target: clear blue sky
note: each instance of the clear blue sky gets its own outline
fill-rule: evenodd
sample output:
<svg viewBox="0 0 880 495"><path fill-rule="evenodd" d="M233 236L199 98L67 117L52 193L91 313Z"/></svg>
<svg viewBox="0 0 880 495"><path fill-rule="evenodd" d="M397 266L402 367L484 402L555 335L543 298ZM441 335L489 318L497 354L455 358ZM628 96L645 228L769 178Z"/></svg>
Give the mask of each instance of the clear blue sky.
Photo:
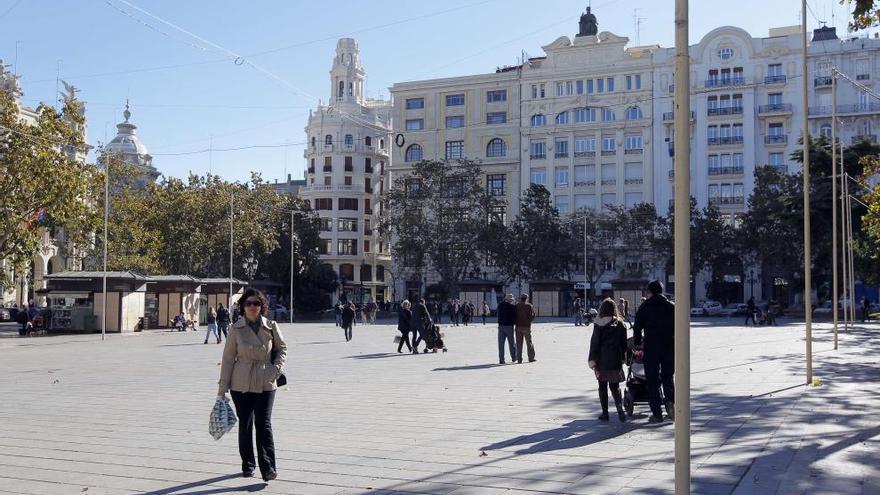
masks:
<svg viewBox="0 0 880 495"><path fill-rule="evenodd" d="M211 171L233 181L248 179L250 170L260 171L267 180L283 179L285 171L300 179L304 168L303 145L174 156L162 155L207 149L213 137L213 148L303 143L308 110L329 92L327 79L337 37L352 36L359 41L367 74L368 96L386 96L393 82L490 72L500 65L514 64L522 49L532 56L542 55L540 47L563 35L573 36L587 1L557 0L450 0L442 2L391 0L288 1L176 0L0 0L0 59L13 64L18 40L18 66L27 105L54 101L59 60L61 77L81 89L80 97L86 101L90 144L113 138L127 97L131 100L132 121L139 126L139 135L154 155L154 165L165 175L184 176L191 170L201 173ZM695 43L708 31L722 25L737 25L757 36L766 36L769 27L798 24L799 0L691 1L691 40ZM642 19L640 43L673 46L673 0L592 1L601 29L635 39L634 8ZM808 23L815 28L817 18L830 21L834 11L839 33L843 33L846 13L836 0L812 0ZM280 82L248 65L237 65L223 49L242 54L284 81ZM200 42L124 3L127 2L223 48Z"/></svg>

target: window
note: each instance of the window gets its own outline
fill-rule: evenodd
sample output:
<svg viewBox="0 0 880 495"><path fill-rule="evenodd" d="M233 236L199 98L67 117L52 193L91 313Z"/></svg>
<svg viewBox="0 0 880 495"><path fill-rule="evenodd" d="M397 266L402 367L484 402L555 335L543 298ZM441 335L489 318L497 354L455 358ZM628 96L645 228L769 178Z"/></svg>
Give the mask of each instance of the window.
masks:
<svg viewBox="0 0 880 495"><path fill-rule="evenodd" d="M625 77L625 85L627 90L631 90L633 89L632 80L632 76L628 75L626 76Z"/></svg>
<svg viewBox="0 0 880 495"><path fill-rule="evenodd" d="M311 147L314 148L316 147L316 138L317 137L313 136L311 138Z"/></svg>
<svg viewBox="0 0 880 495"><path fill-rule="evenodd" d="M537 99L538 97L538 87L536 84L532 84L534 85L531 85L531 95L532 99Z"/></svg>
<svg viewBox="0 0 880 495"><path fill-rule="evenodd" d="M346 134L344 138L344 143L346 147L350 147L353 146L353 136L350 134Z"/></svg>
<svg viewBox="0 0 880 495"><path fill-rule="evenodd" d="M831 139L832 135L832 128L831 124L825 123L820 126L819 132L821 136L823 136L828 139Z"/></svg>
<svg viewBox="0 0 880 495"><path fill-rule="evenodd" d="M723 60L726 60L731 59L734 53L733 49L728 47L724 47L726 48L721 48L718 53L719 57Z"/></svg>
<svg viewBox="0 0 880 495"><path fill-rule="evenodd" d="M595 185L595 166L591 165L580 165L574 167L575 174L574 179L574 187L584 187L590 185Z"/></svg>
<svg viewBox="0 0 880 495"><path fill-rule="evenodd" d="M353 184L351 176L345 176L344 179L344 185L349 186Z"/></svg>
<svg viewBox="0 0 880 495"><path fill-rule="evenodd" d="M368 177L364 179L364 186L365 192L369 194L373 193L372 183L371 178Z"/></svg>
<svg viewBox="0 0 880 495"><path fill-rule="evenodd" d="M500 138L494 138L489 141L486 150L486 157L502 157L506 155L506 143Z"/></svg>
<svg viewBox="0 0 880 495"><path fill-rule="evenodd" d="M718 155L709 155L707 162L709 173L711 174L715 171L720 170L720 163Z"/></svg>
<svg viewBox="0 0 880 495"><path fill-rule="evenodd" d="M602 151L616 151L616 139L613 137L602 137Z"/></svg>
<svg viewBox="0 0 880 495"><path fill-rule="evenodd" d="M371 226L371 223L369 219L365 219L364 222L364 234L367 235L372 235L373 233Z"/></svg>
<svg viewBox="0 0 880 495"><path fill-rule="evenodd" d="M573 111L575 123L579 123L594 122L596 119L596 110L593 108L578 108Z"/></svg>
<svg viewBox="0 0 880 495"><path fill-rule="evenodd" d="M353 172L353 157L349 156L345 156L344 159L344 171L347 172Z"/></svg>
<svg viewBox="0 0 880 495"><path fill-rule="evenodd" d="M768 94L768 105L779 105L783 103L782 94L783 93L770 93L772 94Z"/></svg>
<svg viewBox="0 0 880 495"><path fill-rule="evenodd" d="M643 114L639 107L630 107L626 112L626 120L638 120L643 118Z"/></svg>
<svg viewBox="0 0 880 495"><path fill-rule="evenodd" d="M641 89L641 76L640 74L636 74L635 76L634 74L634 89Z"/></svg>
<svg viewBox="0 0 880 495"><path fill-rule="evenodd" d="M600 78L596 80L597 86L597 92L602 94L605 90L605 79Z"/></svg>
<svg viewBox="0 0 880 495"><path fill-rule="evenodd" d="M556 82L556 96L559 97L564 95L564 83L560 82Z"/></svg>
<svg viewBox="0 0 880 495"><path fill-rule="evenodd" d="M864 91L860 91L859 94L858 111L867 111L870 106L869 94Z"/></svg>
<svg viewBox="0 0 880 495"><path fill-rule="evenodd" d="M564 125L568 124L568 112L562 112L556 115L555 121L556 125Z"/></svg>
<svg viewBox="0 0 880 495"><path fill-rule="evenodd" d="M338 198L338 210L347 210L358 211L358 200L355 198Z"/></svg>
<svg viewBox="0 0 880 495"><path fill-rule="evenodd" d="M569 153L568 145L569 143L567 139L556 139L554 146L555 158L564 158L568 157Z"/></svg>
<svg viewBox="0 0 880 495"><path fill-rule="evenodd" d="M542 114L537 114L532 116L530 120L532 128L533 127L538 127L545 126L546 124L546 118L547 117Z"/></svg>
<svg viewBox="0 0 880 495"><path fill-rule="evenodd" d="M411 144L407 149L405 153L405 162L415 162L423 160L423 150L421 146L417 144Z"/></svg>
<svg viewBox="0 0 880 495"><path fill-rule="evenodd" d="M332 202L332 198L316 198L314 201L314 210L332 210L333 208Z"/></svg>
<svg viewBox="0 0 880 495"><path fill-rule="evenodd" d="M507 100L507 90L493 90L491 91L487 91L486 95L488 103L497 102L503 102Z"/></svg>
<svg viewBox="0 0 880 495"><path fill-rule="evenodd" d="M574 86L572 81L567 81L566 84L565 94L568 95L572 95L574 92Z"/></svg>
<svg viewBox="0 0 880 495"><path fill-rule="evenodd" d="M626 163L624 167L625 176L625 180L627 184L634 183L640 183L643 179L643 165L640 163Z"/></svg>
<svg viewBox="0 0 880 495"><path fill-rule="evenodd" d="M364 142L365 146L372 146L372 140L371 136L367 136L364 138Z"/></svg>
<svg viewBox="0 0 880 495"><path fill-rule="evenodd" d="M339 232L358 232L358 220L355 218L339 218L337 221L337 228Z"/></svg>
<svg viewBox="0 0 880 495"><path fill-rule="evenodd" d="M768 165L778 168L785 168L786 164L785 165L784 153L780 152L772 152L774 153L769 153L768 158Z"/></svg>
<svg viewBox="0 0 880 495"><path fill-rule="evenodd" d="M461 115L459 116L450 116L446 117L446 128L460 128L465 126L465 117Z"/></svg>
<svg viewBox="0 0 880 495"><path fill-rule="evenodd" d="M337 254L342 255L357 255L356 239L339 239L337 242Z"/></svg>
<svg viewBox="0 0 880 495"><path fill-rule="evenodd" d="M555 170L555 187L567 187L569 182L569 172L567 167L557 167Z"/></svg>
<svg viewBox="0 0 880 495"><path fill-rule="evenodd" d="M406 110L415 109L424 109L424 98L412 98L410 99L406 99Z"/></svg>
<svg viewBox="0 0 880 495"><path fill-rule="evenodd" d="M609 109L603 107L602 112L602 120L605 121L614 121L615 119L615 115L613 111Z"/></svg>
<svg viewBox="0 0 880 495"><path fill-rule="evenodd" d="M367 214L372 214L371 201L368 197L367 199L364 199L364 213Z"/></svg>
<svg viewBox="0 0 880 495"><path fill-rule="evenodd" d="M570 212L570 205L568 196L558 196L554 198L554 205L557 209L560 214L565 215Z"/></svg>
<svg viewBox="0 0 880 495"><path fill-rule="evenodd" d="M610 77L606 79L607 92L613 92L614 90L614 78Z"/></svg>
<svg viewBox="0 0 880 495"><path fill-rule="evenodd" d="M465 104L465 94L456 94L454 95L447 95L445 99L446 99L446 106L460 106Z"/></svg>
<svg viewBox="0 0 880 495"><path fill-rule="evenodd" d="M627 208L631 208L641 203L642 203L642 192L625 192L624 204Z"/></svg>
<svg viewBox="0 0 880 495"><path fill-rule="evenodd" d="M326 172L331 172L332 170L332 157L330 156L325 156L324 158L324 162L323 171Z"/></svg>
<svg viewBox="0 0 880 495"><path fill-rule="evenodd" d="M603 185L612 185L616 183L617 173L615 164L603 164L601 167L601 179Z"/></svg>
<svg viewBox="0 0 880 495"><path fill-rule="evenodd" d="M534 184L542 185L546 186L546 171L543 169L532 169L530 172L530 182Z"/></svg>
<svg viewBox="0 0 880 495"><path fill-rule="evenodd" d="M743 124L733 124L732 129L732 136L741 143L743 136Z"/></svg>
<svg viewBox="0 0 880 495"><path fill-rule="evenodd" d="M625 137L625 150L643 150L642 141L642 135L629 135Z"/></svg>
<svg viewBox="0 0 880 495"><path fill-rule="evenodd" d="M322 255L326 255L331 254L331 240L327 239L319 239L318 250L318 254Z"/></svg>
<svg viewBox="0 0 880 495"><path fill-rule="evenodd" d="M459 140L460 141L447 141L445 145L445 157L447 160L462 159L464 158L464 142Z"/></svg>
<svg viewBox="0 0 880 495"><path fill-rule="evenodd" d="M709 185L708 186L708 195L710 202L711 202L717 198L720 198L720 186L717 184L711 184Z"/></svg>
<svg viewBox="0 0 880 495"><path fill-rule="evenodd" d="M590 94L594 93L594 81L591 79L590 79L586 81L587 85L587 93Z"/></svg>
<svg viewBox="0 0 880 495"><path fill-rule="evenodd" d="M596 152L596 141L594 138L576 137L575 140L575 153L576 157L579 153Z"/></svg>
<svg viewBox="0 0 880 495"><path fill-rule="evenodd" d="M584 94L584 82L583 80L579 80L577 81L576 82L576 92L579 96L580 95Z"/></svg>
<svg viewBox="0 0 880 495"><path fill-rule="evenodd" d="M530 159L542 159L546 158L546 144L544 140L532 140L530 143Z"/></svg>
<svg viewBox="0 0 880 495"><path fill-rule="evenodd" d="M608 207L616 205L617 202L615 193L607 193L601 195L603 207ZM612 264L611 266L613 270L613 259Z"/></svg>
<svg viewBox="0 0 880 495"><path fill-rule="evenodd" d="M380 282L384 282L385 280L385 267L382 265L377 265L376 268L376 280ZM380 242L380 253L382 248L382 244Z"/></svg>
<svg viewBox="0 0 880 495"><path fill-rule="evenodd" d="M784 128L782 123L770 123L768 129L768 134L771 136L780 136L784 134Z"/></svg>
<svg viewBox="0 0 880 495"><path fill-rule="evenodd" d="M424 119L407 119L405 125L406 130L420 130L424 129Z"/></svg>
<svg viewBox="0 0 880 495"><path fill-rule="evenodd" d="M328 134L325 137L325 145L332 145L333 143L333 139L332 135Z"/></svg>
<svg viewBox="0 0 880 495"><path fill-rule="evenodd" d="M710 139L715 139L719 137L718 130L718 126L713 125L707 127L707 137Z"/></svg>
<svg viewBox="0 0 880 495"><path fill-rule="evenodd" d="M732 94L732 102L731 107L735 109L735 113L742 113L743 101L742 94Z"/></svg>
<svg viewBox="0 0 880 495"><path fill-rule="evenodd" d="M505 190L506 186L506 175L502 174L493 174L491 175L487 175L487 192L490 196L497 197L504 197L506 192Z"/></svg>
<svg viewBox="0 0 880 495"><path fill-rule="evenodd" d="M576 194L574 197L574 206L575 210L594 209L595 207L595 195L589 194Z"/></svg>
<svg viewBox="0 0 880 495"><path fill-rule="evenodd" d="M768 74L767 72L768 77L774 77L783 76L782 64L777 63L775 64L769 64L768 67Z"/></svg>
<svg viewBox="0 0 880 495"><path fill-rule="evenodd" d="M543 83L539 85L539 97L543 99L544 97L545 99L545 83L544 85Z"/></svg>
<svg viewBox="0 0 880 495"><path fill-rule="evenodd" d="M365 173L369 174L373 174L373 169L372 165L371 158L368 157L364 159L364 169Z"/></svg>
<svg viewBox="0 0 880 495"><path fill-rule="evenodd" d="M421 184L419 179L408 178L405 183L407 195L411 196L416 195L420 192Z"/></svg>
<svg viewBox="0 0 880 495"><path fill-rule="evenodd" d="M507 122L507 116L506 112L491 112L487 113L486 120L486 124L494 125L495 124L503 124Z"/></svg>

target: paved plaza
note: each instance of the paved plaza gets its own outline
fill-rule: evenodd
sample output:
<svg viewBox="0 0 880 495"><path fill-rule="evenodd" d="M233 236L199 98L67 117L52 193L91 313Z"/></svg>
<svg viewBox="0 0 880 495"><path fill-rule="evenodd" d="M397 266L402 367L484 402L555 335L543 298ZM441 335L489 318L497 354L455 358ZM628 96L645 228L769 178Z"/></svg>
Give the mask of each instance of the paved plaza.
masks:
<svg viewBox="0 0 880 495"><path fill-rule="evenodd" d="M268 485L240 477L235 432L215 442L206 429L215 394L222 345L202 345L203 334L152 331L130 335L110 335L103 343L98 335L0 339L0 382L4 403L0 413L0 494L219 494L251 492L312 495L423 494L476 495L552 493L577 494L663 494L673 492L673 425L648 425L646 405L636 405L637 416L631 423L600 423L596 383L585 363L590 329L560 322L541 322L534 332L538 361L532 364L498 366L494 326L444 327L450 352L416 356L396 353L395 328L389 323L354 328L354 340L348 344L333 323L282 325L289 346L288 387L277 394L274 416L279 478ZM815 325L815 372L822 386L804 387L803 325L790 323L773 328L740 327L738 320L695 321L692 335L693 405L692 448L693 494L880 494L880 341L878 324L861 325L841 336L840 351L833 350L829 323Z"/></svg>

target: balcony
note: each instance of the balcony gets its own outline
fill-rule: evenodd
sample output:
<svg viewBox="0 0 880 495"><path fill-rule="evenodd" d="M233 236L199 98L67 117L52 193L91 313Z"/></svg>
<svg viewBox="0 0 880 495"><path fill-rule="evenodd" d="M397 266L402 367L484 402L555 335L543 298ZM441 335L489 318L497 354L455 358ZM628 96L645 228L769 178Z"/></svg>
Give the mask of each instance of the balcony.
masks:
<svg viewBox="0 0 880 495"><path fill-rule="evenodd" d="M662 115L662 120L665 122L670 122L674 121L674 112L664 112ZM690 115L690 119L691 121L695 120L695 112L691 110Z"/></svg>
<svg viewBox="0 0 880 495"><path fill-rule="evenodd" d="M304 186L299 189L299 191L304 193L319 192L342 191L343 192L363 192L365 188L361 185L350 185L338 184L336 185L314 185Z"/></svg>
<svg viewBox="0 0 880 495"><path fill-rule="evenodd" d="M720 167L708 168L708 176L733 175L743 175L745 169L741 166L729 166L727 167Z"/></svg>
<svg viewBox="0 0 880 495"><path fill-rule="evenodd" d="M644 183L643 178L626 178L624 182L625 185L640 185Z"/></svg>
<svg viewBox="0 0 880 495"><path fill-rule="evenodd" d="M616 179L602 179L601 181L601 185L605 186L616 185L617 183Z"/></svg>
<svg viewBox="0 0 880 495"><path fill-rule="evenodd" d="M567 151L563 151L561 152L555 152L554 155L555 158L567 158L569 155Z"/></svg>
<svg viewBox="0 0 880 495"><path fill-rule="evenodd" d="M774 75L772 76L766 76L764 79L764 83L768 85L775 84L786 84L786 75Z"/></svg>
<svg viewBox="0 0 880 495"><path fill-rule="evenodd" d="M323 167L323 171L326 172L332 172L332 165L324 165Z"/></svg>
<svg viewBox="0 0 880 495"><path fill-rule="evenodd" d="M876 113L880 112L880 103L873 103L849 104L842 104L837 106L837 113L842 115L847 114ZM822 116L830 116L833 112L833 108L830 104L823 106L817 106L809 107L808 115L813 117Z"/></svg>
<svg viewBox="0 0 880 495"><path fill-rule="evenodd" d="M601 156L615 156L616 154L616 150L602 150L601 152Z"/></svg>
<svg viewBox="0 0 880 495"><path fill-rule="evenodd" d="M574 158L587 157L595 157L597 152L593 151L578 151L574 152Z"/></svg>
<svg viewBox="0 0 880 495"><path fill-rule="evenodd" d="M638 155L643 154L643 149L641 148L627 148L629 149L625 149L624 154L627 155Z"/></svg>
<svg viewBox="0 0 880 495"><path fill-rule="evenodd" d="M760 105L758 111L759 115L768 114L779 114L792 113L792 105L788 103L775 103L773 104Z"/></svg>
<svg viewBox="0 0 880 495"><path fill-rule="evenodd" d="M530 154L530 159L535 160L539 160L546 159L546 153L538 153L536 154Z"/></svg>
<svg viewBox="0 0 880 495"><path fill-rule="evenodd" d="M372 215L373 213L373 209L371 208L365 208L364 210L364 214L368 215Z"/></svg>
<svg viewBox="0 0 880 495"><path fill-rule="evenodd" d="M707 108L707 116L718 116L737 115L741 115L743 112L743 106L731 106L727 107Z"/></svg>
<svg viewBox="0 0 880 495"><path fill-rule="evenodd" d="M868 141L872 143L876 143L877 139L876 135L856 135L851 137L851 144L855 144L860 143L863 141Z"/></svg>
<svg viewBox="0 0 880 495"><path fill-rule="evenodd" d="M865 80L869 80L870 78L870 74L860 74L856 75L856 80L860 81Z"/></svg>
<svg viewBox="0 0 880 495"><path fill-rule="evenodd" d="M365 166L365 173L368 174L373 174L373 170L374 172L372 165L368 166Z"/></svg>
<svg viewBox="0 0 880 495"><path fill-rule="evenodd" d="M744 77L727 77L723 78L714 78L706 80L704 86L707 88L717 88L733 86L742 86L746 84Z"/></svg>
<svg viewBox="0 0 880 495"><path fill-rule="evenodd" d="M344 167L344 171L347 172L353 172L353 165L351 164L346 164Z"/></svg>
<svg viewBox="0 0 880 495"><path fill-rule="evenodd" d="M780 134L778 135L765 135L764 140L765 144L771 145L776 144L787 144L787 135Z"/></svg>
<svg viewBox="0 0 880 495"><path fill-rule="evenodd" d="M831 86L833 78L830 76L819 76L814 79L814 87L822 87Z"/></svg>
<svg viewBox="0 0 880 495"><path fill-rule="evenodd" d="M734 145L743 144L743 136L726 136L724 137L710 137L707 139L707 143L709 146L724 145Z"/></svg>
<svg viewBox="0 0 880 495"><path fill-rule="evenodd" d="M596 186L596 180L592 179L588 179L584 180L575 180L574 185L574 187L592 187Z"/></svg>
<svg viewBox="0 0 880 495"><path fill-rule="evenodd" d="M735 197L709 197L709 203L715 205L744 205L744 197L740 196Z"/></svg>
<svg viewBox="0 0 880 495"><path fill-rule="evenodd" d="M315 168L313 167L309 167L307 170L308 174L314 174L315 172Z"/></svg>

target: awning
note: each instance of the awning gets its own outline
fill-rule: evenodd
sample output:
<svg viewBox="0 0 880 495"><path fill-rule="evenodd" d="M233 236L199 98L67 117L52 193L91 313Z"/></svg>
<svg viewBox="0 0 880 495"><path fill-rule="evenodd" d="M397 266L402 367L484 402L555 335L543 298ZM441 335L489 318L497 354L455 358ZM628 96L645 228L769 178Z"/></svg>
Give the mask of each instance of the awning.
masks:
<svg viewBox="0 0 880 495"><path fill-rule="evenodd" d="M88 291L48 291L45 297L56 298L63 298L80 299L89 298L92 293Z"/></svg>

